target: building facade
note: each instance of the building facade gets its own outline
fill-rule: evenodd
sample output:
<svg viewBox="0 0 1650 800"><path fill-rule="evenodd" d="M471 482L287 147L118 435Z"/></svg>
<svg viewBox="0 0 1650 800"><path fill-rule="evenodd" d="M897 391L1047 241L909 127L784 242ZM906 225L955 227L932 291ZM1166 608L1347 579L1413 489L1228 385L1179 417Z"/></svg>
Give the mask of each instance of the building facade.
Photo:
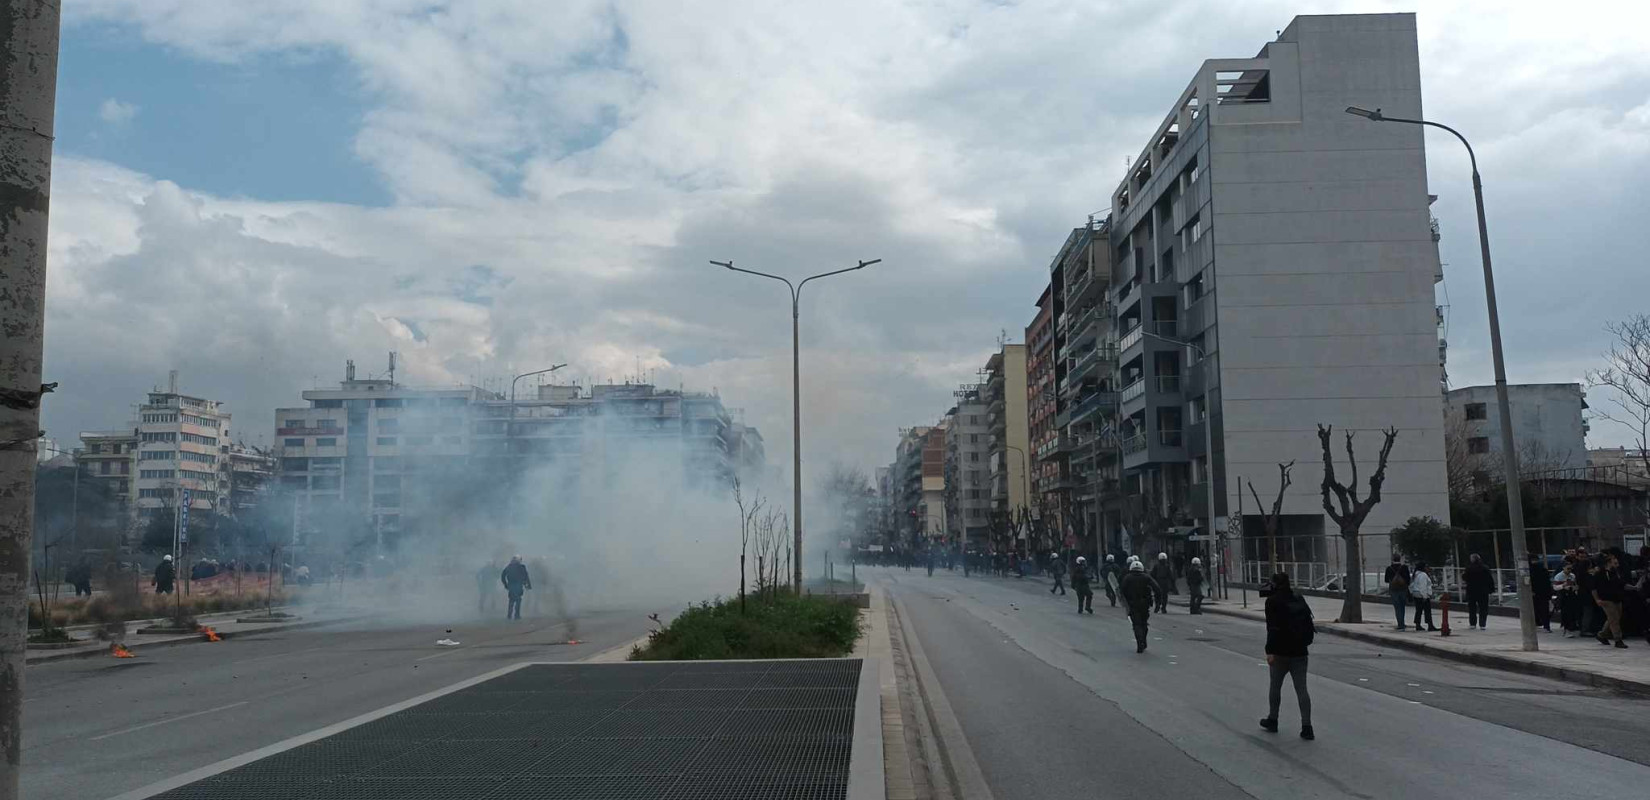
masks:
<svg viewBox="0 0 1650 800"><path fill-rule="evenodd" d="M131 522L134 470L139 439L136 429L128 428L123 430L81 432L79 436L82 445L75 456L84 479L97 482L103 487L105 495L112 498L117 528L125 529Z"/></svg>
<svg viewBox="0 0 1650 800"><path fill-rule="evenodd" d="M1587 405L1583 388L1579 383L1562 384L1524 384L1508 386L1508 396L1520 469L1525 474L1574 469L1588 465L1588 452L1584 441L1589 428L1584 416ZM1498 476L1501 447L1499 408L1495 386L1464 387L1448 391L1445 404L1447 448L1452 457L1463 457L1474 463L1473 470L1493 470Z"/></svg>
<svg viewBox="0 0 1650 800"><path fill-rule="evenodd" d="M231 495L224 453L228 446L231 415L218 402L178 393L174 373L167 392L149 392L146 402L139 406L136 426L138 441L133 488L136 513L140 519L146 519L160 509L180 509L186 489L190 510L229 513Z"/></svg>
<svg viewBox="0 0 1650 800"><path fill-rule="evenodd" d="M1029 546L1030 493L1029 466L1031 457L1027 405L1026 344L1004 344L988 360L984 370L984 398L987 408L987 423L991 434L988 440L993 526L1001 545L1021 548Z"/></svg>
<svg viewBox="0 0 1650 800"><path fill-rule="evenodd" d="M1282 533L1302 537L1332 532L1315 491L1322 472L1317 424L1359 433L1361 475L1370 475L1384 428L1399 428L1382 497L1363 529L1388 530L1411 516L1448 517L1439 379L1440 357L1433 285L1442 275L1430 217L1423 134L1419 126L1377 123L1344 113L1348 106L1378 107L1394 117L1421 117L1421 90L1414 14L1299 16L1253 58L1205 60L1113 193L1109 237L1119 356L1119 401L1122 477L1134 547L1176 547L1192 529L1223 529L1241 488L1252 481L1262 496L1276 494L1279 464L1294 461L1294 490L1284 497ZM1240 529L1258 530L1259 518L1250 508Z"/></svg>
<svg viewBox="0 0 1650 800"><path fill-rule="evenodd" d="M1057 424L1065 437L1039 449L1040 457L1058 466L1063 457L1068 468L1065 492L1058 493L1069 502L1069 512L1064 516L1066 541L1088 553L1107 549L1121 528L1121 498L1118 485L1117 386L1117 334L1109 291L1111 276L1107 223L1094 221L1073 230L1051 263L1049 288L1055 300L1054 333L1056 351Z"/></svg>
<svg viewBox="0 0 1650 800"><path fill-rule="evenodd" d="M950 539L953 543L972 548L982 547L989 537L992 504L989 474L991 429L987 422L988 410L982 396L982 388L976 384L964 384L953 393L956 404L948 415L945 467L947 524Z"/></svg>

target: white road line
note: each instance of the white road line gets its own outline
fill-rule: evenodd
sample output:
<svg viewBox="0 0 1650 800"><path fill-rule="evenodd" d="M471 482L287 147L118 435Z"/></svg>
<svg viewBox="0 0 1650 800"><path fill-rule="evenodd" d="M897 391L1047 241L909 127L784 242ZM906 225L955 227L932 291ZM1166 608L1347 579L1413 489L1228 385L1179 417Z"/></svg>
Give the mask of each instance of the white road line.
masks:
<svg viewBox="0 0 1650 800"><path fill-rule="evenodd" d="M218 712L249 704L250 701L241 701L235 703L143 724L91 738L87 741L98 741L182 720Z"/></svg>
<svg viewBox="0 0 1650 800"><path fill-rule="evenodd" d="M462 648L454 648L449 650L431 655L415 659L415 663L451 655L459 651Z"/></svg>

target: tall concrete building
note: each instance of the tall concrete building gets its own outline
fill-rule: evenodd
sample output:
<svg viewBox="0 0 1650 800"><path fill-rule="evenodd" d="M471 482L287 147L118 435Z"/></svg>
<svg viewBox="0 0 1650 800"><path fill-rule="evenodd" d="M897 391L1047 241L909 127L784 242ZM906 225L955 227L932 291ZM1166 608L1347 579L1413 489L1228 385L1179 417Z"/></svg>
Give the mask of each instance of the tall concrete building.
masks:
<svg viewBox="0 0 1650 800"><path fill-rule="evenodd" d="M132 508L134 468L139 439L138 431L132 427L121 430L81 432L79 436L82 445L76 456L84 478L99 483L104 489L104 493L113 500L116 519L111 521L122 531L129 526Z"/></svg>
<svg viewBox="0 0 1650 800"><path fill-rule="evenodd" d="M1514 435L1521 471L1527 473L1576 469L1588 465L1588 452L1584 441L1589 428L1584 416L1587 405L1583 388L1579 383L1508 385L1508 392ZM1456 388L1446 394L1446 438L1451 457L1462 457L1475 463L1474 469L1500 475L1500 416L1495 386L1488 385Z"/></svg>
<svg viewBox="0 0 1650 800"><path fill-rule="evenodd" d="M1031 458L1027 404L1026 344L1004 344L988 360L984 370L984 398L987 408L987 422L991 434L989 439L991 498L999 537L1015 530L1015 542L1004 540L1003 545L1024 546L1029 536L1024 523L1030 516L1029 464Z"/></svg>
<svg viewBox="0 0 1650 800"><path fill-rule="evenodd" d="M190 510L229 513L231 492L222 454L227 449L231 416L218 402L180 393L177 389L174 371L167 390L150 392L145 403L139 406L136 428L139 447L136 457L134 490L136 514L145 520L158 509L179 509L187 489Z"/></svg>
<svg viewBox="0 0 1650 800"><path fill-rule="evenodd" d="M1333 533L1316 490L1322 471L1316 424L1329 424L1340 432L1358 432L1361 477L1370 475L1385 426L1400 428L1380 502L1363 528L1378 533L1419 514L1448 519L1439 377L1440 359L1433 286L1442 274L1430 218L1423 129L1413 125L1379 124L1345 113L1347 106L1379 108L1393 117L1420 118L1422 101L1414 14L1299 16L1252 58L1208 59L1197 71L1113 192L1109 240L1119 345L1123 481L1131 500L1134 533L1156 546L1179 547L1191 528L1220 528L1235 509L1240 477L1265 496L1275 493L1279 463L1294 461L1294 489L1284 497L1282 533L1303 536ZM1205 447L1205 425L1213 424L1213 453ZM1252 507L1242 529L1259 530Z"/></svg>
<svg viewBox="0 0 1650 800"><path fill-rule="evenodd" d="M928 543L943 543L947 535L947 523L945 501L946 484L944 471L949 424L950 420L944 420L929 430L923 441L921 455L921 498L918 528Z"/></svg>
<svg viewBox="0 0 1650 800"><path fill-rule="evenodd" d="M969 547L982 547L988 540L992 505L989 475L991 429L987 422L989 413L978 384L963 384L953 393L957 404L948 414L949 422L946 439L945 478L946 515L948 535L953 543Z"/></svg>
<svg viewBox="0 0 1650 800"><path fill-rule="evenodd" d="M931 426L918 426L902 430L891 472L892 512L895 531L894 546L913 550L918 547L927 531L927 507L924 494L924 452Z"/></svg>

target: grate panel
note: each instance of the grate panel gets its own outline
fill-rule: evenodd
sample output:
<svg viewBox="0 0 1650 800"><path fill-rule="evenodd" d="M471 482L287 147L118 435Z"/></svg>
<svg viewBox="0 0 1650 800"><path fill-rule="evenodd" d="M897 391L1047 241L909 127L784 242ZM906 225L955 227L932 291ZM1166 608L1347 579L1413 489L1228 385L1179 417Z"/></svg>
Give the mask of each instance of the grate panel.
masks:
<svg viewBox="0 0 1650 800"><path fill-rule="evenodd" d="M324 785L320 780L265 780L251 781L231 779L221 775L180 787L154 796L149 800L292 800Z"/></svg>
<svg viewBox="0 0 1650 800"><path fill-rule="evenodd" d="M470 726L446 739L452 741L535 739L564 739L578 736L612 712L602 711L585 711L565 713L510 713L486 715L486 722Z"/></svg>
<svg viewBox="0 0 1650 800"><path fill-rule="evenodd" d="M428 743L423 741L401 740L368 741L354 740L339 740L330 738L303 745L233 769L218 776L224 779L273 781L292 780L328 780L348 776L404 755L422 750Z"/></svg>
<svg viewBox="0 0 1650 800"><path fill-rule="evenodd" d="M642 738L638 739L585 739L573 740L528 768L526 774L556 776L661 776L679 775L712 740L700 738Z"/></svg>
<svg viewBox="0 0 1650 800"><path fill-rule="evenodd" d="M328 738L328 742L406 740L417 741L427 741L448 738L492 717L488 714L426 714L396 713L352 728Z"/></svg>
<svg viewBox="0 0 1650 800"><path fill-rule="evenodd" d="M696 709L703 710L736 708L750 691L743 689L693 689L691 690L656 690L644 694L625 706L624 710L631 711L669 709Z"/></svg>
<svg viewBox="0 0 1650 800"><path fill-rule="evenodd" d="M667 709L634 711L626 709L614 712L580 733L580 738L593 739L653 737L710 737L723 729L726 719L725 712L707 713L701 710L683 709Z"/></svg>
<svg viewBox="0 0 1650 800"><path fill-rule="evenodd" d="M677 673L764 673L772 669L773 665L780 662L766 661L714 661L712 662L681 662L677 669Z"/></svg>
<svg viewBox="0 0 1650 800"><path fill-rule="evenodd" d="M788 689L756 689L751 691L739 705L743 708L796 709L852 709L856 693L855 689L812 689L806 688Z"/></svg>
<svg viewBox="0 0 1650 800"><path fill-rule="evenodd" d="M482 776L506 777L523 774L528 767L566 744L568 740L521 739L517 740L477 740L444 742L429 749L405 755L383 763L359 776L366 778L461 777Z"/></svg>
<svg viewBox="0 0 1650 800"><path fill-rule="evenodd" d="M443 778L420 777L416 778L353 778L327 784L308 794L297 796L293 800L450 800L483 797L493 794L503 783L501 779L483 777Z"/></svg>
<svg viewBox="0 0 1650 800"><path fill-rule="evenodd" d="M678 777L639 776L531 776L512 779L484 798L491 800L652 800L663 796Z"/></svg>
<svg viewBox="0 0 1650 800"><path fill-rule="evenodd" d="M847 780L808 778L776 778L733 776L705 776L695 775L685 777L663 794L656 796L663 800L847 800Z"/></svg>
<svg viewBox="0 0 1650 800"><path fill-rule="evenodd" d="M652 688L658 690L713 689L743 689L756 688L764 678L765 673L741 672L714 672L686 673L680 672L666 678Z"/></svg>
<svg viewBox="0 0 1650 800"><path fill-rule="evenodd" d="M691 767L690 774L752 776L825 778L846 780L851 749L851 739L846 737L787 738L727 737L713 739L698 755Z"/></svg>
<svg viewBox="0 0 1650 800"><path fill-rule="evenodd" d="M805 738L838 736L847 737L853 734L853 712L845 709L763 709L741 708L728 713L718 735L725 737L761 736L774 737L798 737Z"/></svg>
<svg viewBox="0 0 1650 800"><path fill-rule="evenodd" d="M810 672L796 671L770 672L762 676L759 688L855 688L858 682L858 675L844 670Z"/></svg>

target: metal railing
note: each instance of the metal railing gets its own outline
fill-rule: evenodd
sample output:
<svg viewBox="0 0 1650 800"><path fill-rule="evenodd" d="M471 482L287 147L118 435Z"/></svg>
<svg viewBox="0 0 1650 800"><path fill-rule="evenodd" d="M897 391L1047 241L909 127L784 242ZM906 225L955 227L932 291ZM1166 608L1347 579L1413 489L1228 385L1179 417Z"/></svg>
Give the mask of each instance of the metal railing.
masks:
<svg viewBox="0 0 1650 800"><path fill-rule="evenodd" d="M1156 385L1156 390L1161 393L1173 393L1181 391L1181 376L1177 375L1164 375L1155 377Z"/></svg>
<svg viewBox="0 0 1650 800"><path fill-rule="evenodd" d="M1120 402L1127 402L1140 397L1144 394L1145 388L1145 382L1144 378L1140 378L1123 388L1120 393Z"/></svg>
<svg viewBox="0 0 1650 800"><path fill-rule="evenodd" d="M1122 335L1119 342L1119 347L1120 351L1126 351L1142 341L1144 329L1142 326L1138 324Z"/></svg>
<svg viewBox="0 0 1650 800"><path fill-rule="evenodd" d="M1159 336L1174 338L1177 336L1178 326L1178 319L1170 319L1168 320L1158 320L1147 323L1151 332Z"/></svg>
<svg viewBox="0 0 1650 800"><path fill-rule="evenodd" d="M1146 435L1142 433L1122 439L1121 447L1122 451L1127 454L1138 452L1145 449L1147 444Z"/></svg>
<svg viewBox="0 0 1650 800"><path fill-rule="evenodd" d="M1158 431L1158 439L1160 444L1166 447L1179 447L1183 446L1183 431L1176 429L1174 430L1162 430Z"/></svg>

